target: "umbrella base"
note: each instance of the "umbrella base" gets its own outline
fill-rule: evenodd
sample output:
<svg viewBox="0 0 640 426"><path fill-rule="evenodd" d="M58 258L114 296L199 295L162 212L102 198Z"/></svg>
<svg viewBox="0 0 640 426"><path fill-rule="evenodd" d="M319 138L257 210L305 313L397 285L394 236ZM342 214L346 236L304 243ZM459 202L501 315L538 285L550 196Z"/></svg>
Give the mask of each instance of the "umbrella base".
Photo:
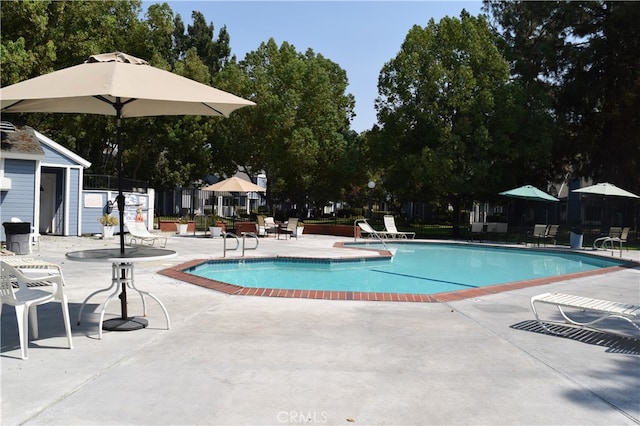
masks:
<svg viewBox="0 0 640 426"><path fill-rule="evenodd" d="M103 330L114 331L130 331L137 330L148 327L148 321L145 319L137 317L129 317L125 319L117 318L111 319L104 321L102 326Z"/></svg>

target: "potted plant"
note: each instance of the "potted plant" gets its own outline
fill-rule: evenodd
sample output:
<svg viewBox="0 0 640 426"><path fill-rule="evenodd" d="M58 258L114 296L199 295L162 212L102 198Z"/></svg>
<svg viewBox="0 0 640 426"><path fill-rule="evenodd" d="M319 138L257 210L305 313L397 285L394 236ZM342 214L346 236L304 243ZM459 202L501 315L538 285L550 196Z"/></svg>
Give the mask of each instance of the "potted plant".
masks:
<svg viewBox="0 0 640 426"><path fill-rule="evenodd" d="M107 239L113 238L115 227L119 223L117 218L105 212L99 219L99 220L103 227L102 238Z"/></svg>
<svg viewBox="0 0 640 426"><path fill-rule="evenodd" d="M226 225L225 223L220 216L214 214L214 215L211 216L211 224L209 227L211 238L215 238L220 236L222 232L226 232Z"/></svg>
<svg viewBox="0 0 640 426"><path fill-rule="evenodd" d="M189 221L190 221L188 216L184 216L180 217L177 223L177 231L179 235L186 235L188 230Z"/></svg>
<svg viewBox="0 0 640 426"><path fill-rule="evenodd" d="M303 233L304 227L304 223L300 221L299 221L297 225L296 234L297 237L301 236Z"/></svg>

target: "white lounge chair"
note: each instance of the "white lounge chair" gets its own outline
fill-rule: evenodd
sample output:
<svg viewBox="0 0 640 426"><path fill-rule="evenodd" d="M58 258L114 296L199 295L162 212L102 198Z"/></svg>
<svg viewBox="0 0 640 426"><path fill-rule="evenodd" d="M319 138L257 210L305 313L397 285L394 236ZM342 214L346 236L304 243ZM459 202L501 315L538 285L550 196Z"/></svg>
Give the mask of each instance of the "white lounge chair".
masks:
<svg viewBox="0 0 640 426"><path fill-rule="evenodd" d="M129 245L143 245L146 243L152 246L154 245L157 240L159 245L162 244L161 247L166 247L167 237L155 235L148 231L146 227L143 222L139 222L127 221L125 224L129 232L130 238ZM164 241L161 243L162 239Z"/></svg>
<svg viewBox="0 0 640 426"><path fill-rule="evenodd" d="M415 232L406 232L398 231L396 226L394 217L391 215L385 215L383 219L384 219L385 230L388 237L395 238L411 238L411 239L415 238Z"/></svg>
<svg viewBox="0 0 640 426"><path fill-rule="evenodd" d="M389 237L389 233L384 231L377 231L370 226L367 221L362 220L357 222L357 224L361 231L361 236L364 237L374 238L381 239Z"/></svg>
<svg viewBox="0 0 640 426"><path fill-rule="evenodd" d="M544 293L531 298L531 306L537 321L545 330L552 334L559 334L549 329L545 323L540 319L536 310L535 303L541 303L556 306L561 314L569 323L580 326L590 326L605 319L616 318L627 321L640 331L640 326L634 322L640 320L640 305L636 305L625 303L558 293ZM582 311L587 311L599 314L598 318L592 321L582 322L569 318L563 308L570 308Z"/></svg>

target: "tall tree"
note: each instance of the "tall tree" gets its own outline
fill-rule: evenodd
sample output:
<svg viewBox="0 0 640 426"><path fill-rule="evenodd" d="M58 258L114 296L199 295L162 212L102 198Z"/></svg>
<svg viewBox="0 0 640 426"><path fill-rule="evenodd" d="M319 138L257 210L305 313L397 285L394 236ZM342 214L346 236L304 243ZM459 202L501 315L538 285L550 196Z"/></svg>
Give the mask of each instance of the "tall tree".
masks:
<svg viewBox="0 0 640 426"><path fill-rule="evenodd" d="M556 118L554 133L559 136L553 151L558 163L556 171L567 165L572 166L574 175L621 183L636 192L640 191L640 128L638 120L640 101L640 35L637 23L640 18L640 9L635 2L599 1L574 1L570 2L486 1L484 8L494 19L496 32L504 39L515 76L530 88L536 88L546 96L548 107Z"/></svg>
<svg viewBox="0 0 640 426"><path fill-rule="evenodd" d="M496 191L500 161L504 147L494 140L495 121L502 118L496 116L496 107L507 102L508 63L497 49L494 38L484 18L471 16L464 10L459 19L446 17L436 24L432 18L426 27L414 26L407 35L397 56L385 64L380 74L378 86L380 95L376 101L380 127L371 140L376 143L380 164L385 161L387 165L382 178L386 189L400 200L438 200L453 205L456 220L462 204Z"/></svg>
<svg viewBox="0 0 640 426"><path fill-rule="evenodd" d="M296 203L299 208L309 201L321 203L329 197L328 193L340 193L336 179L336 161L344 153L346 146L345 135L353 109L353 97L345 93L347 85L346 73L336 64L309 49L304 53L297 53L296 48L285 41L280 47L271 39L237 63L232 60L217 77L218 87L249 97L256 102L257 106L234 113L234 119L220 123L216 137L216 149L223 158L246 168L250 175L263 171L268 175L267 200Z"/></svg>
<svg viewBox="0 0 640 426"><path fill-rule="evenodd" d="M144 38L138 18L141 8L141 1L17 1L3 2L1 10L2 85L10 84L63 68L79 64L86 60L90 55L118 50L144 57L141 49ZM116 167L111 140L115 131L113 120L109 117L67 114L6 114L2 118L32 126L90 161L92 165L90 172L98 174L115 174Z"/></svg>
<svg viewBox="0 0 640 426"><path fill-rule="evenodd" d="M187 26L187 35L184 39L184 47L186 51L195 48L196 52L203 62L208 68L209 72L212 76L219 72L223 64L227 61L230 54L229 40L230 41L229 35L225 26L220 30L218 40L214 40L214 27L213 23L207 24L204 15L200 12L194 11L192 14L192 24Z"/></svg>
<svg viewBox="0 0 640 426"><path fill-rule="evenodd" d="M92 54L125 49L137 41L137 17L141 10L141 1L55 1L27 0L25 1L3 1L0 10L2 25L0 33L2 38L1 44L2 54L0 80L3 86L59 69L80 63Z"/></svg>
<svg viewBox="0 0 640 426"><path fill-rule="evenodd" d="M200 57L196 47L189 48L189 43L196 44L199 36L204 46L216 46L209 33L203 34L192 28L200 28L204 19L200 13L193 14L198 19L187 35L184 26L166 3L150 5L143 21L140 17L141 1L10 1L4 2L0 10L2 21L0 46L2 55L0 78L3 86L59 69L79 64L93 54L117 51L123 51L147 60L153 65L179 74L206 84L212 84L211 66L217 69L220 63L215 50L208 50L204 59ZM123 120L123 153L127 178L146 180L160 188L186 184L199 179L210 171L211 161L207 155L210 135L217 119L162 117L151 117ZM89 174L116 174L114 137L115 125L113 118L96 115L68 114L13 114L2 117L20 124L27 124L38 129L91 162ZM228 35L225 30L218 50L228 54Z"/></svg>

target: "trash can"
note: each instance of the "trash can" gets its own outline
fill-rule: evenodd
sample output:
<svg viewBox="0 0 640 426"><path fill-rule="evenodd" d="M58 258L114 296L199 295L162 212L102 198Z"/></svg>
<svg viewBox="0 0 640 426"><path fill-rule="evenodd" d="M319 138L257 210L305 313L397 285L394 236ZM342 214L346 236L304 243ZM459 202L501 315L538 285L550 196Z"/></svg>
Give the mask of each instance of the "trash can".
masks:
<svg viewBox="0 0 640 426"><path fill-rule="evenodd" d="M572 232L570 232L570 247L573 249L582 249L583 243L583 235Z"/></svg>
<svg viewBox="0 0 640 426"><path fill-rule="evenodd" d="M4 222L3 225L5 231L6 241L6 248L10 251L20 255L27 254L31 251L30 250L31 224L27 222Z"/></svg>

